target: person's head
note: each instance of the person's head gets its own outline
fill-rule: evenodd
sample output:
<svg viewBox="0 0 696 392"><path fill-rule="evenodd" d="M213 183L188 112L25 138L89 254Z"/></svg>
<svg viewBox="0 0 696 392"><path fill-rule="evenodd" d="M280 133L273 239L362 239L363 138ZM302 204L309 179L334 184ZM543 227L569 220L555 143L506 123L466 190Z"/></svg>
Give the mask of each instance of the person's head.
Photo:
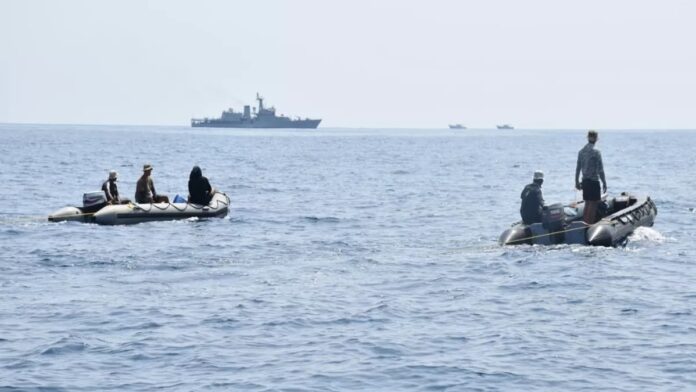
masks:
<svg viewBox="0 0 696 392"><path fill-rule="evenodd" d="M202 177L202 172L199 166L194 166L191 171L190 174L190 180L197 179L201 177Z"/></svg>
<svg viewBox="0 0 696 392"><path fill-rule="evenodd" d="M118 173L114 170L110 170L109 173L109 180L112 181L117 181L118 175Z"/></svg>
<svg viewBox="0 0 696 392"><path fill-rule="evenodd" d="M597 132L593 130L589 130L587 136L588 142L594 144L598 139L598 134Z"/></svg>
<svg viewBox="0 0 696 392"><path fill-rule="evenodd" d="M146 176L150 176L152 172L153 168L151 164L145 164L143 167L143 175Z"/></svg>
<svg viewBox="0 0 696 392"><path fill-rule="evenodd" d="M544 175L543 171L539 170L536 170L534 173L533 178L533 182L539 185L540 185L543 183L544 179Z"/></svg>

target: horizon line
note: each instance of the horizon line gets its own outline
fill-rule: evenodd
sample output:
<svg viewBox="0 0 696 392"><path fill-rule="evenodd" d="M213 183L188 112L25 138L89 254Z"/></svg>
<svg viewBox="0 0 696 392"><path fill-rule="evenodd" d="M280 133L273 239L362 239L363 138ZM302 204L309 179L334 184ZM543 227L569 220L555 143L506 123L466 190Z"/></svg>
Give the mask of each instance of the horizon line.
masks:
<svg viewBox="0 0 696 392"><path fill-rule="evenodd" d="M202 127L206 129L214 129L249 130L254 129L273 130L292 129L309 130L334 129L359 130L366 130L370 129L377 130L448 130L460 132L464 132L472 130L489 130L504 131L527 130L552 131L555 130L587 130L620 131L630 130L643 131L696 131L696 127L690 128L646 127L636 128L608 127L609 128L597 127L515 127L512 129L497 129L496 125L489 127L467 127L464 129L451 129L446 125L439 127L419 127L397 126L328 126L311 129L297 128L248 128ZM0 125L12 125L29 126L33 125L48 126L103 126L107 127L111 126L140 127L170 127L189 128L194 129L190 125L174 124L148 124L126 123L73 123L69 122L63 123L27 122L8 122L0 121Z"/></svg>

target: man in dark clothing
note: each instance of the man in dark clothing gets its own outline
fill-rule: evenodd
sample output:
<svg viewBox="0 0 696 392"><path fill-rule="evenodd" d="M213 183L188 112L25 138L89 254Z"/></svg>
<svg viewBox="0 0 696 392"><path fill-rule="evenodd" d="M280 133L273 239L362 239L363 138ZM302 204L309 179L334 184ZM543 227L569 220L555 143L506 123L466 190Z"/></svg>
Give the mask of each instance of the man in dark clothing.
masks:
<svg viewBox="0 0 696 392"><path fill-rule="evenodd" d="M118 175L116 171L112 170L109 173L109 177L107 181L104 182L101 189L104 191L108 204L120 204L121 200L120 201L119 194L117 184L116 185Z"/></svg>
<svg viewBox="0 0 696 392"><path fill-rule="evenodd" d="M211 186L207 178L202 175L202 171L198 166L194 166L190 174L190 178L188 183L189 195L188 203L208 205L215 191Z"/></svg>
<svg viewBox="0 0 696 392"><path fill-rule="evenodd" d="M533 183L526 185L521 194L522 203L520 211L523 222L528 225L542 222L542 210L544 205L544 201L541 188L544 175L542 171L534 171Z"/></svg>
<svg viewBox="0 0 696 392"><path fill-rule="evenodd" d="M590 130L587 135L588 143L579 151L578 156L575 175L576 189L583 191L583 199L585 203L583 218L584 222L591 225L597 221L597 213L598 205L601 199L600 184L601 179L603 193L607 193L607 184L603 167L602 157L600 151L594 147L598 139L598 135L596 131ZM579 179L582 172L582 183Z"/></svg>

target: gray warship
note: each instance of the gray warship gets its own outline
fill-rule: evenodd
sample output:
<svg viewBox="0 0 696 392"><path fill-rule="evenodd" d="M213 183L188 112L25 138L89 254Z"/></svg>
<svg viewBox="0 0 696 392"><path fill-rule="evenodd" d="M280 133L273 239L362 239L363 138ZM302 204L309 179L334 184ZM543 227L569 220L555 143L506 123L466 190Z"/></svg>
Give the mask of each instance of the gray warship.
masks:
<svg viewBox="0 0 696 392"><path fill-rule="evenodd" d="M264 107L264 98L257 93L258 111L254 107L252 112L252 109L249 105L245 105L243 112L236 112L231 108L222 112L221 118L213 118L191 119L191 127L241 128L307 128L314 129L318 127L321 119L298 118L292 119L283 115L277 116L276 111L274 107Z"/></svg>

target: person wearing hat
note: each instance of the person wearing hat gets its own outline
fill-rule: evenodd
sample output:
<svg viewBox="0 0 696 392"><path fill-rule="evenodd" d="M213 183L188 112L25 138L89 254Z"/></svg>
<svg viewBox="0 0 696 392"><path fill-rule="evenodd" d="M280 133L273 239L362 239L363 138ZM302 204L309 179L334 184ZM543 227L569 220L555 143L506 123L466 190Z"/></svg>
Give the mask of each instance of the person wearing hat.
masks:
<svg viewBox="0 0 696 392"><path fill-rule="evenodd" d="M120 199L117 185L118 173L114 170L110 170L108 179L103 183L101 188L104 193L109 204L119 204L123 201Z"/></svg>
<svg viewBox="0 0 696 392"><path fill-rule="evenodd" d="M153 168L151 164L145 164L143 167L143 173L137 182L136 186L135 199L136 203L168 203L169 201L168 197L164 195L157 195L151 175Z"/></svg>
<svg viewBox="0 0 696 392"><path fill-rule="evenodd" d="M522 203L520 211L523 222L528 225L542 222L542 210L544 205L544 201L541 188L544 180L544 174L541 170L534 171L533 180L531 184L525 186L521 194Z"/></svg>
<svg viewBox="0 0 696 392"><path fill-rule="evenodd" d="M594 147L598 139L598 133L593 130L589 130L587 136L588 143L579 151L578 156L575 175L576 189L583 191L583 198L585 205L583 216L584 222L591 225L597 221L597 211L599 203L602 197L601 194L607 192L607 184L603 167L602 157L600 151ZM602 191L600 191L600 179L602 183ZM582 171L582 181L580 181L580 174Z"/></svg>

